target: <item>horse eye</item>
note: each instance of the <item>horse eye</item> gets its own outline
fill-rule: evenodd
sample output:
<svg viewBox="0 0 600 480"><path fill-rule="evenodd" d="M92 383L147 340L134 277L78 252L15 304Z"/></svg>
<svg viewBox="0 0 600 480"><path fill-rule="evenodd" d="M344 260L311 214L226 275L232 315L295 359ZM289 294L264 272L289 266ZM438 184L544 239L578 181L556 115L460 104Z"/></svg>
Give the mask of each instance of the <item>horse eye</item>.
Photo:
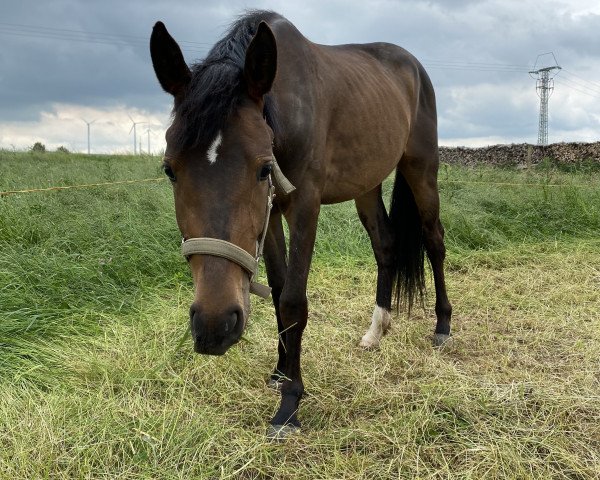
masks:
<svg viewBox="0 0 600 480"><path fill-rule="evenodd" d="M268 163L263 165L260 169L258 173L258 178L260 181L264 181L268 178L272 171L272 163Z"/></svg>
<svg viewBox="0 0 600 480"><path fill-rule="evenodd" d="M165 164L163 167L164 172L169 179L173 182L177 181L176 180L174 173L171 167L170 166Z"/></svg>

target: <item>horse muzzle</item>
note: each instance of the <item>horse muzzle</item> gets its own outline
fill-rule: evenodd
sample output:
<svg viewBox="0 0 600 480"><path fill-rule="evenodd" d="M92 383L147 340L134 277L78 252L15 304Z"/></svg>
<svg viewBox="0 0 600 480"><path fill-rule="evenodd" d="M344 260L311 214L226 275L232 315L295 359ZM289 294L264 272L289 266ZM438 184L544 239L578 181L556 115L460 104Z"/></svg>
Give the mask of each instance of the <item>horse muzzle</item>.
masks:
<svg viewBox="0 0 600 480"><path fill-rule="evenodd" d="M201 354L216 355L222 355L233 345L239 341L243 333L246 321L245 315L243 309L238 306L233 306L219 314L210 314L203 312L201 306L195 303L190 307L190 321L192 337L194 341L194 351Z"/></svg>

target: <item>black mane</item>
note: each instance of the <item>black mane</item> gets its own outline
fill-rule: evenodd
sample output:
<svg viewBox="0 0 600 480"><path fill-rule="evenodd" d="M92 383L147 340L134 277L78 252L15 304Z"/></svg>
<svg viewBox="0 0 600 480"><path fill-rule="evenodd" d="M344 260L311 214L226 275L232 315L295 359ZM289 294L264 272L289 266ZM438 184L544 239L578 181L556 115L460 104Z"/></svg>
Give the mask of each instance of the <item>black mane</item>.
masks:
<svg viewBox="0 0 600 480"><path fill-rule="evenodd" d="M172 129L175 142L185 150L199 146L207 146L216 136L218 131L222 129L230 115L234 112L245 89L243 74L246 50L256 32L257 28L261 21L280 17L276 12L259 10L247 12L233 23L226 35L212 47L205 59L191 66L192 78L182 101L173 109L174 121ZM270 97L266 94L264 115L269 126L276 132L274 105Z"/></svg>

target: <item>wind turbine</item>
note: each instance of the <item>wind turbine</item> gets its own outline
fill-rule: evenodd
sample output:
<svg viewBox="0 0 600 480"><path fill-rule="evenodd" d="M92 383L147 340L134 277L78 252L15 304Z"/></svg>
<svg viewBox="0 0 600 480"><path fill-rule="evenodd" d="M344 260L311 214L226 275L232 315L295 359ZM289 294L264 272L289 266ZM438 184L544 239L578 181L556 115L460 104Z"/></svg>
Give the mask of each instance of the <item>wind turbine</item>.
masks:
<svg viewBox="0 0 600 480"><path fill-rule="evenodd" d="M82 118L80 119L85 122L87 125L87 138L88 152L88 156L90 153L90 125L94 123L96 120L96 119L90 122Z"/></svg>
<svg viewBox="0 0 600 480"><path fill-rule="evenodd" d="M145 124L148 122L135 122L129 114L128 116L132 122L132 126L129 133L130 135L133 130L134 137L133 141L134 145L134 155L137 155L137 133L136 126L141 124Z"/></svg>
<svg viewBox="0 0 600 480"><path fill-rule="evenodd" d="M151 149L150 138L150 134L151 134L155 136L157 135L152 131L150 127L157 126L161 126L159 125L151 124L145 131L145 132L147 135L147 141L148 155L151 155Z"/></svg>

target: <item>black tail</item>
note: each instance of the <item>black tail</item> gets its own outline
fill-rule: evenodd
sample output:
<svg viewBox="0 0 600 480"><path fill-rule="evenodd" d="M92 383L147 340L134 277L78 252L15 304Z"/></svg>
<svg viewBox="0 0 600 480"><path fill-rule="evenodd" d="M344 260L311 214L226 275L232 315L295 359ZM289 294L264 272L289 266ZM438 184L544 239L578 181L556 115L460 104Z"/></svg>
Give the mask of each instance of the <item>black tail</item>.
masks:
<svg viewBox="0 0 600 480"><path fill-rule="evenodd" d="M393 276L395 286L394 295L397 307L402 303L406 306L409 314L416 299L422 306L425 290L424 255L423 229L421 220L413 194L409 186L401 172L397 169L390 207L390 223L394 237L394 247L395 257L394 262L395 272Z"/></svg>

